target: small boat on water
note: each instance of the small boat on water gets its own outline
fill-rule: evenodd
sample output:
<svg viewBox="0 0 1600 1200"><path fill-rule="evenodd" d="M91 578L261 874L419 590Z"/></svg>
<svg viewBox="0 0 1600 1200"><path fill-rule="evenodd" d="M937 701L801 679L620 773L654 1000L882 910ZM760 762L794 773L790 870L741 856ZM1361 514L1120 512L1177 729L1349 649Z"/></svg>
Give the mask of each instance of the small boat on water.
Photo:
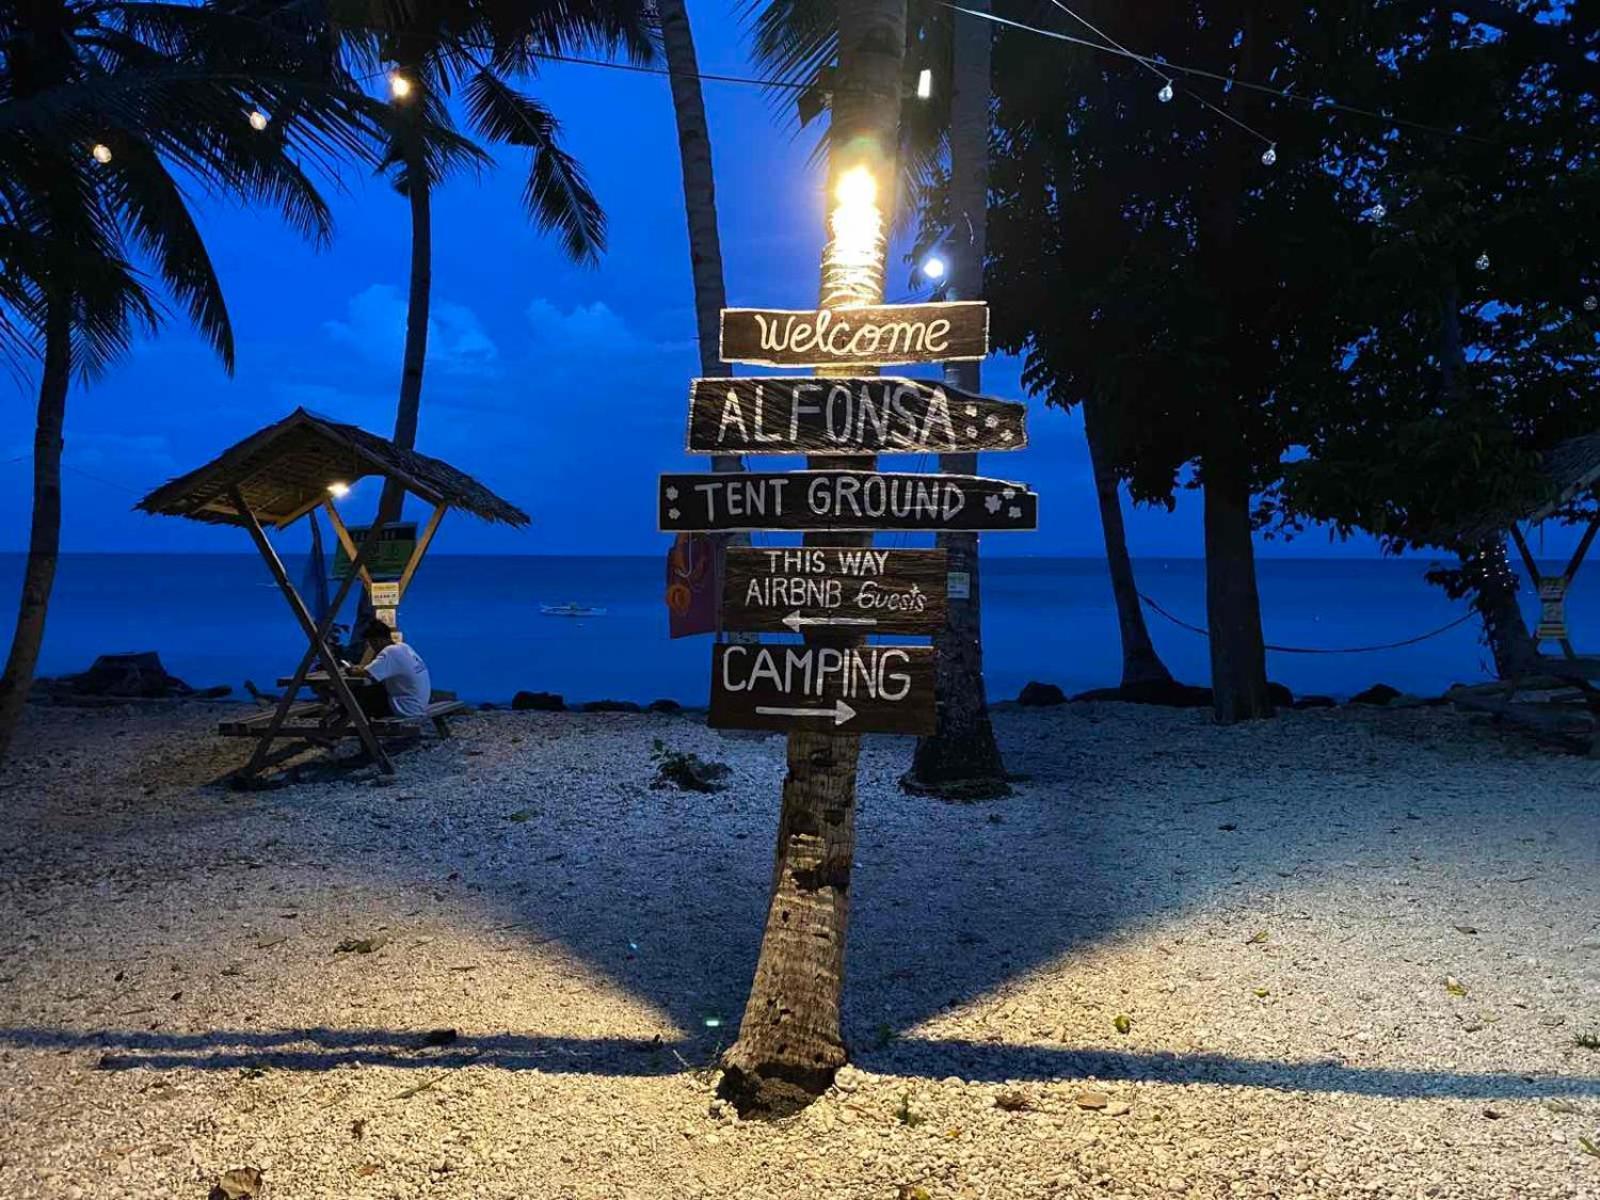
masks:
<svg viewBox="0 0 1600 1200"><path fill-rule="evenodd" d="M541 615L563 617L589 617L606 615L607 610L603 607L594 607L571 602L557 605L541 604Z"/></svg>

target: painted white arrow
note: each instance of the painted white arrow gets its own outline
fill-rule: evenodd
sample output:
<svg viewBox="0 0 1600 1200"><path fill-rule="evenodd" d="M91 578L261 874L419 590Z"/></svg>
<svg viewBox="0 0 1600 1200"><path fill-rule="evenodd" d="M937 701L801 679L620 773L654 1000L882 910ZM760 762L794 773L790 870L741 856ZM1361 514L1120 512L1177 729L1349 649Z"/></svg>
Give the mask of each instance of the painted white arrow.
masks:
<svg viewBox="0 0 1600 1200"><path fill-rule="evenodd" d="M873 618L803 618L797 609L781 622L796 632L807 626L876 626L877 620Z"/></svg>
<svg viewBox="0 0 1600 1200"><path fill-rule="evenodd" d="M791 708L758 706L755 710L758 715L802 717L831 717L836 727L847 723L857 715L856 711L842 699L835 702L835 706L831 709L813 708Z"/></svg>

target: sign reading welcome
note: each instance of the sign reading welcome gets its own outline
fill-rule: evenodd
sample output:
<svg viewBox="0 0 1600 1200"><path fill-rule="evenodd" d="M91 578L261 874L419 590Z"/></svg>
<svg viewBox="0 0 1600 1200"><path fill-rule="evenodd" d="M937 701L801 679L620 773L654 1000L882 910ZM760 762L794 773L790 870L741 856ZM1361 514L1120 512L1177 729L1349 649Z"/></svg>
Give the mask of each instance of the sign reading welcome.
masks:
<svg viewBox="0 0 1600 1200"><path fill-rule="evenodd" d="M988 353L988 308L983 302L953 302L915 305L850 307L813 311L750 309L723 309L720 356L723 361L775 366L864 366L982 360Z"/></svg>

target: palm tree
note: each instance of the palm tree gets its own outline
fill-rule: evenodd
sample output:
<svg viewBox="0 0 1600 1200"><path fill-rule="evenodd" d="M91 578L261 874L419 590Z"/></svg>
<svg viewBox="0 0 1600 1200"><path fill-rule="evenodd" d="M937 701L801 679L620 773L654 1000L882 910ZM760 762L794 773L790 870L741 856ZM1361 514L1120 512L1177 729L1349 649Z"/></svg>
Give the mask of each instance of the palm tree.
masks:
<svg viewBox="0 0 1600 1200"><path fill-rule="evenodd" d="M559 233L565 253L579 263L596 263L605 246L605 216L577 161L562 147L558 119L542 102L512 86L514 76L535 74L544 55L567 55L595 49L611 53L623 48L634 62L650 62L655 55L654 14L648 0L408 0L373 23L347 30L351 51L362 58L375 48L377 60L386 65L395 114L384 168L411 208L411 256L407 323L394 440L407 449L415 444L427 347L431 292L431 193L453 169L486 164L484 151L465 142L440 140L433 131L456 132L447 101L459 91L472 132L485 141L525 148L531 157L522 202L537 229ZM398 518L403 493L389 484L380 503L380 523Z"/></svg>
<svg viewBox="0 0 1600 1200"><path fill-rule="evenodd" d="M744 1114L783 1115L804 1106L826 1090L846 1056L840 1020L851 873L856 836L856 781L861 735L790 732L771 901L753 983L736 1042L726 1056L720 1092ZM847 172L869 170L883 192L895 177L900 124L901 71L905 50L906 0L841 0L838 15L838 66L830 132L829 197ZM824 267L824 300L845 295L850 303L876 303L883 298L882 254L869 270L853 272ZM871 536L811 534L807 545L870 544Z"/></svg>
<svg viewBox="0 0 1600 1200"><path fill-rule="evenodd" d="M184 190L186 183L274 206L294 228L320 243L330 235L329 211L297 159L321 161L358 150L378 129L364 100L310 82L300 47L263 23L217 10L131 0L37 0L0 9L0 335L10 353L39 359L33 505L28 552L15 631L0 685L0 759L10 746L37 664L58 557L64 416L71 380L92 380L127 349L136 331L158 329L164 314L151 284L157 279L232 372L235 343L224 298ZM271 124L272 112L294 116Z"/></svg>

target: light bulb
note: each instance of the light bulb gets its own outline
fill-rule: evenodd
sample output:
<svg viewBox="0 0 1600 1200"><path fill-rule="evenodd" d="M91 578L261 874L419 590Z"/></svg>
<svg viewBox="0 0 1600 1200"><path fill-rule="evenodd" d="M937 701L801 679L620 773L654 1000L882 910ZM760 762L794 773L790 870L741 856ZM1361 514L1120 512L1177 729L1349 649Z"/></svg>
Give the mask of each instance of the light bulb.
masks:
<svg viewBox="0 0 1600 1200"><path fill-rule="evenodd" d="M840 207L861 208L874 205L877 197L877 183L871 171L865 166L856 166L843 174L838 181L835 191L835 197Z"/></svg>
<svg viewBox="0 0 1600 1200"><path fill-rule="evenodd" d="M350 489L349 485L343 482L336 482L329 484L327 490L336 499L343 498L349 494Z"/></svg>
<svg viewBox="0 0 1600 1200"><path fill-rule="evenodd" d="M1584 301L1583 304L1584 309L1589 312L1594 312L1600 308L1600 298L1590 294Z"/></svg>
<svg viewBox="0 0 1600 1200"><path fill-rule="evenodd" d="M1276 149L1275 145L1269 145L1262 155L1261 160L1263 164L1270 167L1276 164L1278 158Z"/></svg>
<svg viewBox="0 0 1600 1200"><path fill-rule="evenodd" d="M1158 92L1158 100L1163 103L1169 103L1174 99L1175 93L1171 81L1167 81Z"/></svg>
<svg viewBox="0 0 1600 1200"><path fill-rule="evenodd" d="M251 111L248 116L248 121L252 129L259 132L264 130L268 127L269 119L265 113L258 109Z"/></svg>
<svg viewBox="0 0 1600 1200"><path fill-rule="evenodd" d="M916 94L919 99L926 100L930 99L932 94L932 70L924 68L919 72Z"/></svg>
<svg viewBox="0 0 1600 1200"><path fill-rule="evenodd" d="M1491 261L1487 252L1482 252L1475 261L1475 266L1478 271L1486 271L1490 269Z"/></svg>
<svg viewBox="0 0 1600 1200"><path fill-rule="evenodd" d="M1367 211L1367 216L1374 221L1382 221L1387 215L1387 208L1383 203L1379 202L1371 206Z"/></svg>
<svg viewBox="0 0 1600 1200"><path fill-rule="evenodd" d="M106 145L102 143L96 143L91 150L91 154L95 161L101 164L107 164L111 162L113 158L113 154L110 148Z"/></svg>
<svg viewBox="0 0 1600 1200"><path fill-rule="evenodd" d="M947 273L947 264L941 256L935 254L928 257L922 264L922 273L928 280L937 282L943 279Z"/></svg>
<svg viewBox="0 0 1600 1200"><path fill-rule="evenodd" d="M412 82L404 75L396 71L390 73L388 80L391 93L395 99L404 99L410 95L413 88Z"/></svg>

